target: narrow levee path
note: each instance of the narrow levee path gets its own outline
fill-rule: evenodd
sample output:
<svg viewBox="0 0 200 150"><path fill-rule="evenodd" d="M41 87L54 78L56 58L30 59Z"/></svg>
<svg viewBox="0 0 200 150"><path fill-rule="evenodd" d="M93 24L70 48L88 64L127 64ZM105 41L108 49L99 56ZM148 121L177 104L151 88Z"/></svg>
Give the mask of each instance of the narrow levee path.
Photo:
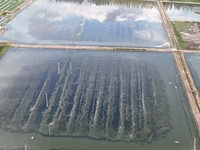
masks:
<svg viewBox="0 0 200 150"><path fill-rule="evenodd" d="M159 10L162 21L163 27L164 27L168 37L170 44L171 48L173 49L177 49L178 47L176 40L173 33L170 25L170 21L167 15L164 7L162 2L159 0L157 0L157 2L158 10Z"/></svg>
<svg viewBox="0 0 200 150"><path fill-rule="evenodd" d="M139 51L137 52L141 51L158 52L171 52L171 50L170 49L154 48L142 48L126 47L117 47L101 46L85 46L77 45L73 46L69 45L65 46L67 45L40 45L34 44L36 45L32 44L18 44L12 43L11 45L12 47L21 48L34 48L51 49L65 49L69 50L67 49L74 50L104 50L121 51Z"/></svg>

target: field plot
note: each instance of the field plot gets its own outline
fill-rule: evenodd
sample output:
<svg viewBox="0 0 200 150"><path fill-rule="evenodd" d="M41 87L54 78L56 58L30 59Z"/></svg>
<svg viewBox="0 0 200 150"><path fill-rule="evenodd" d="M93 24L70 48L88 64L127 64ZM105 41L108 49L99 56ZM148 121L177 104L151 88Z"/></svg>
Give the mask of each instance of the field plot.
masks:
<svg viewBox="0 0 200 150"><path fill-rule="evenodd" d="M189 110L183 88L175 70L172 56L168 53L138 53L106 51L92 51L27 49L11 48L1 61L0 66L0 121L0 133L4 136L0 136L0 148L4 148L8 146L11 148L22 147L27 143L29 150L58 148L72 149L78 149L86 147L89 149L99 150L103 149L107 150L111 149L121 150L124 146L128 150L141 148L151 150L169 144L163 149L184 150L192 149L194 138L196 139L196 147L199 148L199 138L197 134L195 124ZM173 143L177 139L181 142L179 147ZM29 139L34 134L35 140ZM44 137L37 133L47 135ZM165 70L166 66L172 66ZM20 140L15 140L17 136ZM12 133L6 130L14 131ZM111 140L116 142L109 142Z"/></svg>
<svg viewBox="0 0 200 150"><path fill-rule="evenodd" d="M86 45L113 46L140 47L160 47L169 48L169 42L161 21L160 15L155 2L144 2L142 1L138 3L118 4L112 3L100 4L96 4L86 1L82 3L55 1L46 1L36 1L28 8L22 12L14 19L5 26L9 29L8 30L1 39L10 40L19 43L54 44Z"/></svg>
<svg viewBox="0 0 200 150"><path fill-rule="evenodd" d="M0 109L4 112L4 115L1 114L1 127L5 128L9 128L15 131L22 131L29 132L38 129L42 134L58 136L62 135L73 136L93 137L98 139L121 140L139 140L150 141L159 135L170 130L169 113L166 96L164 90L164 85L156 68L146 62L132 59L116 58L88 58L80 57L78 58L68 58L55 63L42 64L27 66L22 69L21 75L16 77L12 86L7 92L4 106L5 110Z"/></svg>
<svg viewBox="0 0 200 150"><path fill-rule="evenodd" d="M19 6L24 2L26 1L24 0L1 0L0 3L0 12L9 12L13 10L17 7Z"/></svg>
<svg viewBox="0 0 200 150"><path fill-rule="evenodd" d="M173 29L177 38L178 41L181 48L182 49L189 49L187 50L192 49L198 49L196 50L200 49L200 27L197 25L200 23L192 22L173 22Z"/></svg>

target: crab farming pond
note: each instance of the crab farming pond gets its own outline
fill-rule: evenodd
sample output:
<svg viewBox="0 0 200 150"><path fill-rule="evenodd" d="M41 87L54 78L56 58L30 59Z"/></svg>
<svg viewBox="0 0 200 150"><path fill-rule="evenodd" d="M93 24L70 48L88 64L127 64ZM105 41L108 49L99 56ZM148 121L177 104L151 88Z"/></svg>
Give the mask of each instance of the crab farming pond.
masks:
<svg viewBox="0 0 200 150"><path fill-rule="evenodd" d="M119 150L124 149L129 150L134 149L153 150L157 149L168 150L193 150L193 148L199 149L199 139L193 117L190 111L188 102L175 65L171 53L132 52L100 51L64 50L32 49L23 49L11 48L0 61L0 121L0 148L5 149L14 149L45 150L62 150L66 149L81 150L107 150L114 149ZM174 143L179 140L179 144ZM33 140L30 139L34 136Z"/></svg>
<svg viewBox="0 0 200 150"><path fill-rule="evenodd" d="M163 3L163 4L166 10L167 14L171 20L176 21L193 21L200 22L200 13L199 15L200 9L200 4L196 4L180 3L164 2Z"/></svg>
<svg viewBox="0 0 200 150"><path fill-rule="evenodd" d="M58 44L81 45L117 46L136 47L160 47L169 48L169 41L163 26L156 2L147 2L143 1L135 2L114 2L86 1L62 1L36 0L33 4L24 10L5 26L8 29L0 39L6 40L10 40L16 43L46 44Z"/></svg>
<svg viewBox="0 0 200 150"><path fill-rule="evenodd" d="M185 54L185 57L188 64L190 70L192 74L192 76L194 80L194 82L199 93L200 91L200 65L199 67L200 59L200 55L198 54Z"/></svg>

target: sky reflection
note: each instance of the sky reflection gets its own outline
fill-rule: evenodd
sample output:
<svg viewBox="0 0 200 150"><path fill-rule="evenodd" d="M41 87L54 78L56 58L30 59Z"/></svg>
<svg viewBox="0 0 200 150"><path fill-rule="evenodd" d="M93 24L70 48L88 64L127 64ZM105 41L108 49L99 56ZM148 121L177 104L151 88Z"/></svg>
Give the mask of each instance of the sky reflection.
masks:
<svg viewBox="0 0 200 150"><path fill-rule="evenodd" d="M199 22L200 20L200 15L195 13L195 12L199 12L200 10L200 5L196 4L195 5L183 4L180 3L176 4L171 3L169 4L165 3L167 4L164 4L166 8L166 11L170 19L174 21L195 21Z"/></svg>
<svg viewBox="0 0 200 150"><path fill-rule="evenodd" d="M114 4L97 6L96 4L85 1L81 4L68 2L43 1L39 0L34 2L31 6L26 9L13 20L7 24L8 30L4 35L3 39L8 39L18 43L65 44L95 45L106 46L124 46L147 47L154 47L164 45L169 45L167 36L162 25L160 15L156 7L148 8L140 8L140 4L136 7L127 7L124 5L118 5Z"/></svg>

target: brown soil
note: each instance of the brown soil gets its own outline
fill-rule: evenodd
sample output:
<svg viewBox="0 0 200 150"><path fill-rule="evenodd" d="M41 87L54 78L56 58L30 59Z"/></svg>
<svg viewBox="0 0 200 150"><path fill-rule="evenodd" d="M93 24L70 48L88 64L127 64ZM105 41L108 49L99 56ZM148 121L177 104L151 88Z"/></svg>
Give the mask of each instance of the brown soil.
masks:
<svg viewBox="0 0 200 150"><path fill-rule="evenodd" d="M4 32L5 30L6 32L7 28L2 27L4 28L0 28L0 34L1 36Z"/></svg>
<svg viewBox="0 0 200 150"><path fill-rule="evenodd" d="M191 23L189 29L183 32L180 32L183 39L187 46L187 49L198 49L199 51L200 47L200 30L197 25L196 23Z"/></svg>

